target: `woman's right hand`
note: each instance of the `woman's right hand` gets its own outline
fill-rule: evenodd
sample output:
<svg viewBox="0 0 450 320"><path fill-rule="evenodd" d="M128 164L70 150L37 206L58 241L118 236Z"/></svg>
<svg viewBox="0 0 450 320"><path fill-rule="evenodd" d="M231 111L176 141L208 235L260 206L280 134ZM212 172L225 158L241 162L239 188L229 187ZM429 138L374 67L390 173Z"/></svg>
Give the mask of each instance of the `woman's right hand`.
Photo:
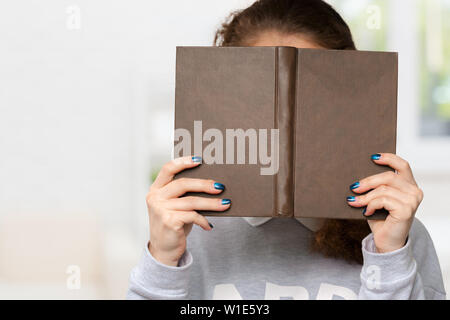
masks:
<svg viewBox="0 0 450 320"><path fill-rule="evenodd" d="M186 249L186 239L192 228L194 223L206 230L212 230L212 226L205 217L197 213L195 210L224 211L230 207L230 200L213 198L197 197L191 196L179 197L188 192L203 192L211 194L220 194L224 189L223 185L212 180L186 178L182 178L174 180L174 176L185 169L195 167L201 164L201 157L181 157L166 163L162 168L147 194L146 199L148 209L150 230L150 240L148 246L150 252L155 259L166 265L173 266L177 266L179 260Z"/></svg>

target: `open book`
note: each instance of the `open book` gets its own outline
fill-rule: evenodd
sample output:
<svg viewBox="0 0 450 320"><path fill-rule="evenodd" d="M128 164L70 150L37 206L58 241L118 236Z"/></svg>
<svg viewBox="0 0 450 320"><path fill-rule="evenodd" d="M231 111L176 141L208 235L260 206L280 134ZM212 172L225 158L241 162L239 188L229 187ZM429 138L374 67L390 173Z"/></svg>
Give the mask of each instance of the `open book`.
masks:
<svg viewBox="0 0 450 320"><path fill-rule="evenodd" d="M227 188L219 195L200 194L206 197L231 198L232 207L224 213L202 212L207 215L261 217L309 217L355 219L366 219L361 213L363 209L349 207L345 198L352 194L349 185L367 176L393 169L377 165L369 159L372 154L383 152L396 153L397 76L397 53L344 50L301 49L290 47L178 47L176 67L175 130L174 157L193 155L202 157L204 163L193 169L184 171L176 176L212 179L224 184ZM383 219L388 212L379 209L371 218Z"/></svg>

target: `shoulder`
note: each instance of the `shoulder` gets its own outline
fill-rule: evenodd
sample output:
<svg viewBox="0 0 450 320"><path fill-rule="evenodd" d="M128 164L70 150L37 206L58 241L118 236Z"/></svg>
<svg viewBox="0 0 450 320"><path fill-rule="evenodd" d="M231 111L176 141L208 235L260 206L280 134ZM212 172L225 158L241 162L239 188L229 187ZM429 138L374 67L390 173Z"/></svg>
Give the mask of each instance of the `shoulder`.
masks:
<svg viewBox="0 0 450 320"><path fill-rule="evenodd" d="M413 256L417 264L418 272L421 276L425 291L428 291L427 297L433 296L438 297L444 295L445 298L445 290L444 288L442 274L438 258L433 241L428 231L424 225L419 219L415 218L410 230L409 237L409 242Z"/></svg>
<svg viewBox="0 0 450 320"><path fill-rule="evenodd" d="M418 218L414 218L409 234L410 238L415 245L420 245L424 241L428 241L432 242L431 236L425 226Z"/></svg>
<svg viewBox="0 0 450 320"><path fill-rule="evenodd" d="M437 257L434 245L431 237L428 231L424 225L419 219L415 218L411 227L409 234L409 238L410 246L413 252L415 258L418 263L427 259L431 256L435 257L437 263Z"/></svg>

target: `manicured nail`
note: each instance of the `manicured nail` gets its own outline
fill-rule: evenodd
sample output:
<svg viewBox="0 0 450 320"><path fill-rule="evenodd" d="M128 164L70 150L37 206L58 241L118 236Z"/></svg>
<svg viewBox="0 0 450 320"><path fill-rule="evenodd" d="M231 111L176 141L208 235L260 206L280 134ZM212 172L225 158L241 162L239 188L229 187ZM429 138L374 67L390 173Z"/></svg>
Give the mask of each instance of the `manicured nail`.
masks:
<svg viewBox="0 0 450 320"><path fill-rule="evenodd" d="M372 156L371 154L371 159L374 160L379 160L381 158L381 154L373 154Z"/></svg>
<svg viewBox="0 0 450 320"><path fill-rule="evenodd" d="M222 199L221 202L222 205L227 205L231 203L231 200L229 199Z"/></svg>
<svg viewBox="0 0 450 320"><path fill-rule="evenodd" d="M367 207L365 207L362 212L363 215L365 216L366 211Z"/></svg>
<svg viewBox="0 0 450 320"><path fill-rule="evenodd" d="M356 201L356 198L353 196L348 196L347 198L347 202L352 202Z"/></svg>
<svg viewBox="0 0 450 320"><path fill-rule="evenodd" d="M214 184L214 188L220 190L224 190L225 188L225 186L221 183L215 182Z"/></svg>
<svg viewBox="0 0 450 320"><path fill-rule="evenodd" d="M211 228L215 228L214 227L210 222L209 225Z"/></svg>
<svg viewBox="0 0 450 320"><path fill-rule="evenodd" d="M192 162L196 163L200 163L202 160L203 159L199 156L193 156L192 158Z"/></svg>
<svg viewBox="0 0 450 320"><path fill-rule="evenodd" d="M350 190L352 190L357 188L361 185L360 184L359 182L356 182L350 185Z"/></svg>

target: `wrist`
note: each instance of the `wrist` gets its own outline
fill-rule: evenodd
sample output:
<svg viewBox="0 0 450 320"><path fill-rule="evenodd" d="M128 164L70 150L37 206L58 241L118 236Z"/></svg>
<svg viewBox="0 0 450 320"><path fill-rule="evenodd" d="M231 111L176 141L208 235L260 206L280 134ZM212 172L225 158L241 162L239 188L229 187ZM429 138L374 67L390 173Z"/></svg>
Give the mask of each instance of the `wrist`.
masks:
<svg viewBox="0 0 450 320"><path fill-rule="evenodd" d="M153 258L159 262L165 265L174 267L178 266L179 259L170 257L170 255L168 255L158 250L151 245L151 241L148 244L148 249Z"/></svg>
<svg viewBox="0 0 450 320"><path fill-rule="evenodd" d="M408 236L402 241L400 241L395 244L389 244L381 245L379 246L375 241L375 249L377 253L387 253L395 251L400 249L404 247L406 244L408 240Z"/></svg>

